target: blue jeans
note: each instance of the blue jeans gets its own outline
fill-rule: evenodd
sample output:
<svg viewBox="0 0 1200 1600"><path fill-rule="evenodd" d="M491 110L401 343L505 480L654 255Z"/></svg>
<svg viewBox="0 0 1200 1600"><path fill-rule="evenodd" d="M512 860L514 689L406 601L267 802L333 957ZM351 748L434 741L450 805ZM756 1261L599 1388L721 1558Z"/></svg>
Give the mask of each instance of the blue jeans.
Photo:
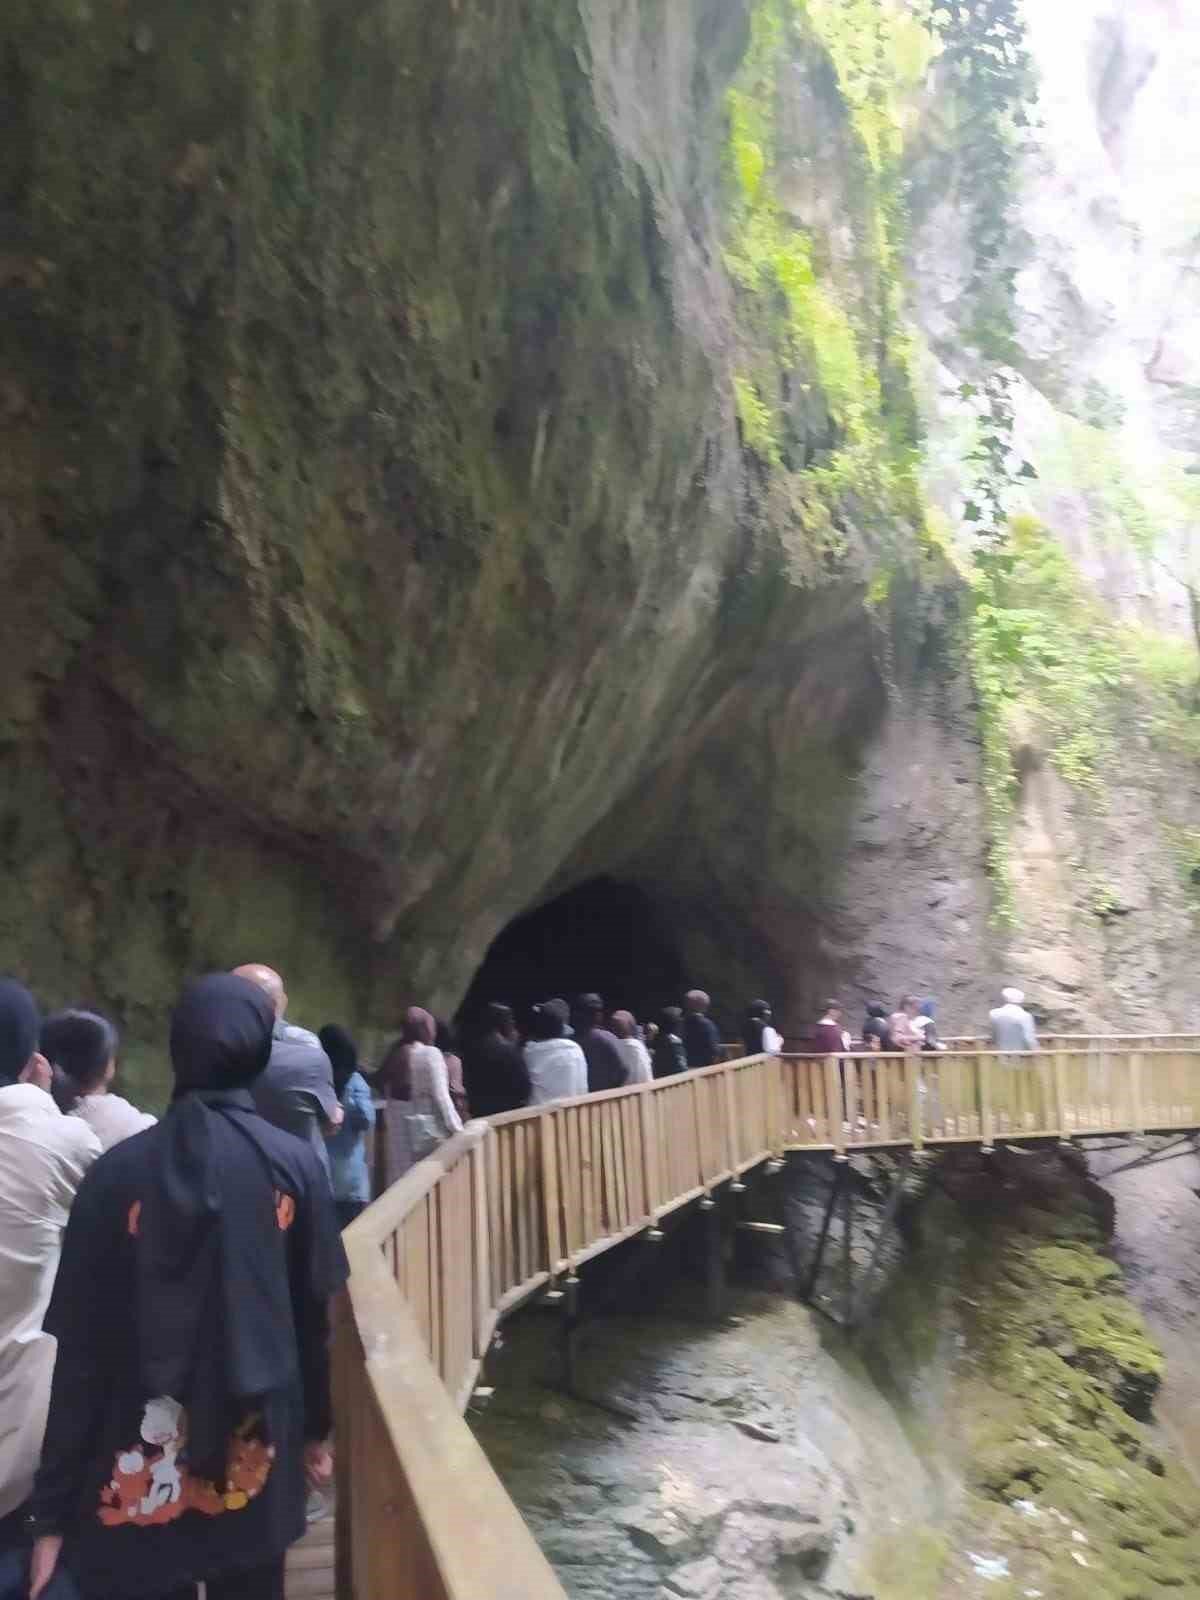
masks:
<svg viewBox="0 0 1200 1600"><path fill-rule="evenodd" d="M11 1547L0 1554L0 1600L27 1600L28 1592L29 1552L27 1545ZM79 1590L68 1572L60 1565L47 1589L43 1593L43 1600L80 1600Z"/></svg>

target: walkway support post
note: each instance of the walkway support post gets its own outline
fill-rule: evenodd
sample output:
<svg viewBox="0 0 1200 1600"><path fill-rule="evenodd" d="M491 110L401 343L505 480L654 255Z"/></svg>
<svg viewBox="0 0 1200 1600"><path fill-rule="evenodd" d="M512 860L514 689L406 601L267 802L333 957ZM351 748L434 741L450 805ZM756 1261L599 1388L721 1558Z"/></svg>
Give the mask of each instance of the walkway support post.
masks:
<svg viewBox="0 0 1200 1600"><path fill-rule="evenodd" d="M560 1344L563 1388L573 1396L577 1391L575 1354L576 1337L580 1319L579 1307L580 1295L580 1281L573 1271L564 1280L563 1314Z"/></svg>
<svg viewBox="0 0 1200 1600"><path fill-rule="evenodd" d="M852 1326L853 1308L853 1284L852 1235L854 1214L852 1174L847 1161L846 1174L843 1190L843 1318L844 1326L848 1329Z"/></svg>
<svg viewBox="0 0 1200 1600"><path fill-rule="evenodd" d="M894 1225L903 1197L912 1159L912 1151L905 1151L900 1160L899 1169L894 1176L869 1261L861 1280L858 1292L854 1299L850 1319L847 1326L850 1332L854 1331L862 1322L870 1294L871 1281L877 1269L886 1236Z"/></svg>
<svg viewBox="0 0 1200 1600"><path fill-rule="evenodd" d="M720 1201L707 1194L699 1203L704 1234L706 1297L706 1314L710 1321L720 1321L726 1313L726 1278L724 1256L723 1228Z"/></svg>
<svg viewBox="0 0 1200 1600"><path fill-rule="evenodd" d="M1131 1132L1139 1137L1144 1133L1145 1125L1142 1101L1142 1088L1141 1079L1142 1057L1140 1052L1133 1052L1130 1057L1130 1100Z"/></svg>
<svg viewBox="0 0 1200 1600"><path fill-rule="evenodd" d="M821 1227L811 1265L801 1288L801 1298L810 1303L814 1297L831 1227L833 1215L848 1171L848 1158L844 1155L835 1155L832 1177Z"/></svg>

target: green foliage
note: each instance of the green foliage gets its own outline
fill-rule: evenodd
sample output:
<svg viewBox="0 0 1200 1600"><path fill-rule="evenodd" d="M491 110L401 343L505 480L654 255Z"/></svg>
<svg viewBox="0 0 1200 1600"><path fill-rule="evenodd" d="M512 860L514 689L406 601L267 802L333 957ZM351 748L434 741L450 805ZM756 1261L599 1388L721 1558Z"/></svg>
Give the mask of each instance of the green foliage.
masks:
<svg viewBox="0 0 1200 1600"><path fill-rule="evenodd" d="M930 29L903 8L875 0L806 0L802 10L831 57L842 96L848 107L870 165L880 175L892 170L903 154L905 130L912 114L912 93L923 80L934 50Z"/></svg>
<svg viewBox="0 0 1200 1600"><path fill-rule="evenodd" d="M1181 883L1195 899L1200 900L1200 827L1174 828L1172 835L1173 848Z"/></svg>
<svg viewBox="0 0 1200 1600"><path fill-rule="evenodd" d="M749 50L728 100L731 213L724 258L735 287L744 358L733 384L743 445L774 471L767 497L775 529L801 559L835 564L848 547L847 527L881 527L918 518L912 401L901 324L896 219L903 88L918 79L925 63L912 23L883 0L762 0L754 12ZM861 267L838 278L823 241L798 223L781 200L776 175L781 158L776 120L779 72L801 58L816 59L827 49L846 117L845 137L861 170L861 216L853 219L862 250Z"/></svg>
<svg viewBox="0 0 1200 1600"><path fill-rule="evenodd" d="M971 269L964 291L965 315L960 319L966 345L976 355L985 375L979 385L963 384L960 394L964 400L978 401L978 442L969 457L974 484L964 515L982 540L995 544L1002 540L1007 519L1006 494L1019 478L1037 476L1029 462L1014 459L1012 387L1017 356L1014 294L1017 271L1012 212L1016 191L1017 159L1033 113L1036 85L1018 0L933 0L927 11L929 24L940 40L942 74L962 106L958 145L960 205L967 211Z"/></svg>
<svg viewBox="0 0 1200 1600"><path fill-rule="evenodd" d="M1096 791L1114 738L1113 713L1126 665L1118 633L1087 589L1066 552L1041 524L1030 518L1014 518L1003 547L980 550L973 564L970 648L983 737L985 798L988 810L990 863L996 891L996 914L1003 923L1013 918L1008 844L1016 789L1011 750L1013 718L1019 706L1033 716L1054 764L1066 779L1083 791Z"/></svg>
<svg viewBox="0 0 1200 1600"><path fill-rule="evenodd" d="M736 409L744 444L772 467L781 465L778 442L770 409L765 405L752 381L740 376L735 376L734 383Z"/></svg>

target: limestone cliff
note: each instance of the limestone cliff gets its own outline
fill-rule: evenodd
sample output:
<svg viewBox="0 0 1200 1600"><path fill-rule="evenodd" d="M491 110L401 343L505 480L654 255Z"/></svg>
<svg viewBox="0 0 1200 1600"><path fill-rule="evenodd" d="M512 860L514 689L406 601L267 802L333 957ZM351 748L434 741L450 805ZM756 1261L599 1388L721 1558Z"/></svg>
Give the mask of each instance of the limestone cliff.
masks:
<svg viewBox="0 0 1200 1600"><path fill-rule="evenodd" d="M734 381L741 345L725 248L729 84L748 43L748 6L717 0L672 5L336 3L194 6L159 0L103 8L58 1L9 7L0 28L8 128L0 163L3 220L4 577L4 959L53 997L88 994L117 1009L136 1037L153 1038L181 973L254 953L282 966L310 1019L333 1007L387 1025L404 993L452 1005L497 928L539 895L579 842L730 686L757 671L770 629L796 653L819 632L807 591L828 578L854 623L854 574L832 556L786 567L778 539L748 505L756 459L741 450ZM787 449L817 461L836 430L814 371L788 425ZM824 79L830 160L855 158L831 83ZM851 649L868 698L879 691L865 635ZM823 53L808 39L810 70L828 75Z"/></svg>

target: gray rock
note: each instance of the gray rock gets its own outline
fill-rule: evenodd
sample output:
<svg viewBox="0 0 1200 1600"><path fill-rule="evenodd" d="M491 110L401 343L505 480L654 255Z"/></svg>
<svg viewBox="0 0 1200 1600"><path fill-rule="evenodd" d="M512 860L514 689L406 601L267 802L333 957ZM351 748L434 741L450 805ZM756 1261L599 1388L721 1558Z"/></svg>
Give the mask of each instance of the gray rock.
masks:
<svg viewBox="0 0 1200 1600"><path fill-rule="evenodd" d="M777 1443L781 1442L781 1434L773 1427L768 1424L740 1419L735 1419L734 1425L750 1437L764 1442Z"/></svg>
<svg viewBox="0 0 1200 1600"><path fill-rule="evenodd" d="M665 1579L664 1590L670 1597L681 1596L688 1600L719 1600L723 1593L725 1583L723 1571L718 1561L709 1555L679 1568Z"/></svg>
<svg viewBox="0 0 1200 1600"><path fill-rule="evenodd" d="M679 1561L694 1550L696 1543L696 1530L676 1513L654 1503L640 1502L634 1506L620 1512L614 1520L627 1531L631 1540L641 1549L658 1560Z"/></svg>

